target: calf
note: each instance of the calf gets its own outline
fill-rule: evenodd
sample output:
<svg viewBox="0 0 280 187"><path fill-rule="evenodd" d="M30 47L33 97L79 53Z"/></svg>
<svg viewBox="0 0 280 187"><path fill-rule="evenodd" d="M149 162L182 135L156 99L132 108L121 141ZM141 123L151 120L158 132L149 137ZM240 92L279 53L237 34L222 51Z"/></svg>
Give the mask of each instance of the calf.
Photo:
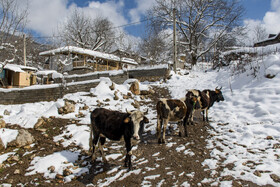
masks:
<svg viewBox="0 0 280 187"><path fill-rule="evenodd" d="M201 105L201 109L203 113L203 121L209 121L208 116L208 112L209 108L213 106L214 102L217 102L224 101L224 98L222 94L221 88L215 88L215 90L214 91L207 89L202 91L196 90L191 90L186 94L191 94L196 95L199 99L199 101ZM191 119L192 122L193 120L193 115L195 110L193 110L190 117Z"/></svg>
<svg viewBox="0 0 280 187"><path fill-rule="evenodd" d="M165 134L167 125L169 121L174 122L178 122L179 126L179 130L181 128L183 122L184 132L185 136L187 136L187 129L186 125L188 121L188 115L186 114L190 113L190 107L188 107L189 104L196 107L196 108L200 108L199 107L196 96L191 98L186 98L185 100L171 99L163 99L159 100L156 106L157 112L157 133L158 143L165 143ZM162 128L163 125L163 131L161 134ZM181 135L182 135L180 130L179 133Z"/></svg>
<svg viewBox="0 0 280 187"><path fill-rule="evenodd" d="M95 161L95 154L97 147L96 148L97 142L104 162L107 162L103 152L103 146L107 138L111 140L119 141L123 136L125 141L126 151L127 151L125 161L125 167L129 167L129 170L132 169L131 158L132 153L131 152L132 147L131 144L131 138L136 140L140 140L141 133L143 132L144 124L150 121L145 117L143 113L139 111L128 112L124 113L110 110L102 108L96 108L91 114L91 127L90 140L89 144L92 151L92 160ZM93 140L92 138L93 135Z"/></svg>

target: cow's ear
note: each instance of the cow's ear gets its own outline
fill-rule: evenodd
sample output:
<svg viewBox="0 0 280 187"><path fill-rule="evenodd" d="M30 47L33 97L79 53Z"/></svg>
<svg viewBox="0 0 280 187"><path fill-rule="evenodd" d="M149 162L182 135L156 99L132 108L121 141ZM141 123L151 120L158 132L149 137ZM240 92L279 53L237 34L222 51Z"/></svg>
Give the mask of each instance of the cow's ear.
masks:
<svg viewBox="0 0 280 187"><path fill-rule="evenodd" d="M129 123L130 122L130 118L128 117L124 119L124 123Z"/></svg>

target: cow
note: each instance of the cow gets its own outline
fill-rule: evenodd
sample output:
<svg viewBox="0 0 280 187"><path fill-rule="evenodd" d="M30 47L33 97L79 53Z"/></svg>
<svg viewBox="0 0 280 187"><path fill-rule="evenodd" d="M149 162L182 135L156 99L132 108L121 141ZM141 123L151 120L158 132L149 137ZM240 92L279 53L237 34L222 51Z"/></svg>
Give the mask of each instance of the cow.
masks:
<svg viewBox="0 0 280 187"><path fill-rule="evenodd" d="M191 93L199 98L199 101L201 105L201 109L203 114L203 121L209 122L208 115L208 111L210 107L212 107L215 102L225 101L221 91L222 87L220 88L216 87L215 90L211 90L207 89L202 91L196 90L191 90L186 94L190 94ZM193 115L195 110L193 110L193 112L191 114L191 121L193 121Z"/></svg>
<svg viewBox="0 0 280 187"><path fill-rule="evenodd" d="M157 134L158 142L159 144L164 143L165 143L165 134L167 125L169 121L174 122L178 122L179 128L180 129L183 125L184 129L184 133L186 137L187 135L187 129L186 125L188 122L188 114L190 113L190 109L189 105L193 106L197 109L201 107L197 101L197 97L193 97L191 98L187 98L179 100L177 99L160 99L157 103L156 107L157 113ZM182 136L181 131L181 130L179 130L179 135Z"/></svg>
<svg viewBox="0 0 280 187"><path fill-rule="evenodd" d="M125 112L125 113L117 111L110 110L102 108L96 108L91 114L91 127L90 140L89 145L92 152L92 161L95 161L95 153L97 149L96 145L98 144L103 160L106 164L107 162L103 152L103 146L107 138L111 140L119 141L123 137L125 142L126 152L125 162L124 166L131 170L132 168L131 160L132 150L131 139L139 141L143 131L144 127L144 123L148 123L149 121L145 116L143 112L139 111Z"/></svg>

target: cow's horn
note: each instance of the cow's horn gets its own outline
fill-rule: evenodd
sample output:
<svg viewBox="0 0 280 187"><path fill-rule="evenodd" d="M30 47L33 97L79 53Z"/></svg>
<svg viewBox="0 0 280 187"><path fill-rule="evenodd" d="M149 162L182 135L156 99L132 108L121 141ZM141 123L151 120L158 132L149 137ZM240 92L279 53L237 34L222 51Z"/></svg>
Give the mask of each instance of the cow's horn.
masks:
<svg viewBox="0 0 280 187"><path fill-rule="evenodd" d="M127 110L127 109L126 107L126 112L130 114L131 114L131 112Z"/></svg>

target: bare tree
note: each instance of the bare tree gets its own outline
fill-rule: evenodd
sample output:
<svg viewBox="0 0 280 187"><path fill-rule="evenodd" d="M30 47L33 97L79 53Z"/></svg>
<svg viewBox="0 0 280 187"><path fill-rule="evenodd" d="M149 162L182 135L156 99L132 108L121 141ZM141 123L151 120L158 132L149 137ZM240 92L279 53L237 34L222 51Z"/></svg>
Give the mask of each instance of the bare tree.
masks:
<svg viewBox="0 0 280 187"><path fill-rule="evenodd" d="M63 43L69 44L80 47L94 50L103 51L108 51L114 42L115 35L112 29L112 23L106 18L102 17L98 17L94 19L90 17L86 16L81 12L75 9L63 27L61 32Z"/></svg>
<svg viewBox="0 0 280 187"><path fill-rule="evenodd" d="M142 41L139 45L139 49L140 53L148 58L153 63L160 61L160 60L162 56L166 51L167 48L166 43L164 40L163 35L162 33L154 32L147 34L142 40Z"/></svg>
<svg viewBox="0 0 280 187"><path fill-rule="evenodd" d="M172 26L172 12L175 7L176 11L176 22L178 26L181 37L183 37L185 42L180 42L180 45L184 45L186 48L186 53L190 56L191 64L196 64L197 60L202 56L208 52L213 48L216 43L223 37L226 32L230 30L238 24L239 18L241 18L242 14L244 10L240 4L238 0L156 0L156 5L150 10L150 14L155 18L153 24L160 25L164 28ZM214 37L210 34L214 32L215 33Z"/></svg>
<svg viewBox="0 0 280 187"><path fill-rule="evenodd" d="M257 25L253 28L253 32L255 36L255 38L254 36L255 42L263 40L268 36L266 29L263 25L259 24Z"/></svg>
<svg viewBox="0 0 280 187"><path fill-rule="evenodd" d="M14 61L16 57L16 52L17 50L15 45L16 41L15 37L18 37L25 27L27 22L28 10L28 0L26 6L27 7L19 6L19 0L0 0L0 46L1 44L0 51L1 55L0 60L0 71L1 73L4 67L7 63L15 62Z"/></svg>

